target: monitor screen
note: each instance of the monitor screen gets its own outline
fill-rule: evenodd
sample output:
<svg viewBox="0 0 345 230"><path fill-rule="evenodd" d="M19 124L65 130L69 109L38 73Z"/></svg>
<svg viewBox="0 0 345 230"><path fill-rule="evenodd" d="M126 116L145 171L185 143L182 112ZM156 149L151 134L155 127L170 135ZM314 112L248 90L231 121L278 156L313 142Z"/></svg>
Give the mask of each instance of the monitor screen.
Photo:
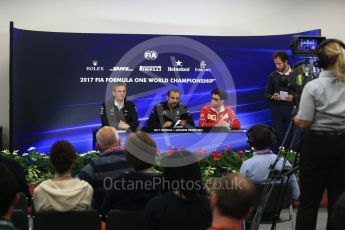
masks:
<svg viewBox="0 0 345 230"><path fill-rule="evenodd" d="M316 36L295 36L292 41L292 47L293 53L294 55L303 56L317 56L316 51L316 50L318 46L325 38L326 37Z"/></svg>

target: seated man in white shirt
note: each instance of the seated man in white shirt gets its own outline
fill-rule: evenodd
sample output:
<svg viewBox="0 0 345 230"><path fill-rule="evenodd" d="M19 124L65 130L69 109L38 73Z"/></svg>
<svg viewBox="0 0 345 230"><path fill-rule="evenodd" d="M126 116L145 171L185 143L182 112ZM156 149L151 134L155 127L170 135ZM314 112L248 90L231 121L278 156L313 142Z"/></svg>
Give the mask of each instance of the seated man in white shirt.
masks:
<svg viewBox="0 0 345 230"><path fill-rule="evenodd" d="M273 128L267 125L261 124L257 124L250 128L247 132L248 139L248 143L254 151L254 156L243 163L240 170L241 174L249 178L252 182L257 183L265 183L268 177L270 170L270 166L276 161L277 155L272 152L269 148L270 145L274 144L275 140L275 136ZM298 201L300 193L295 174L292 174L289 179L289 185L292 190L292 198L294 201ZM284 160L285 159L281 158L276 165L275 169L280 171L282 168ZM290 163L287 161L285 166L291 167Z"/></svg>

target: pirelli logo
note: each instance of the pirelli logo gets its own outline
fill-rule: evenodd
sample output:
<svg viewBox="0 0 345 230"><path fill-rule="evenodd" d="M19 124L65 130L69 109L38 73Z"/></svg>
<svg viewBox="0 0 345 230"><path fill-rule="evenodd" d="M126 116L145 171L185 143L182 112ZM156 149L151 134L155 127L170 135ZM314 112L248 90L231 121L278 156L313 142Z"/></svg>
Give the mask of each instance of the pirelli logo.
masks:
<svg viewBox="0 0 345 230"><path fill-rule="evenodd" d="M162 67L160 66L139 66L139 70L142 72L161 72Z"/></svg>

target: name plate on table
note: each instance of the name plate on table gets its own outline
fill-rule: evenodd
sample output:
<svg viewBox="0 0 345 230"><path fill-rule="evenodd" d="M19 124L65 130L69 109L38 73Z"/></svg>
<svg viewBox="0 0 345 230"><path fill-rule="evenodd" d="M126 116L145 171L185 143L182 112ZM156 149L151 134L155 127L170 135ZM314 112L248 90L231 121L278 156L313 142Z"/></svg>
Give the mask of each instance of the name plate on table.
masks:
<svg viewBox="0 0 345 230"><path fill-rule="evenodd" d="M224 127L195 127L193 128L156 128L154 129L144 128L141 130L146 132L153 133L161 133L165 132L170 133L206 133L210 132L221 133L244 133L247 131L245 130L232 130L228 128Z"/></svg>

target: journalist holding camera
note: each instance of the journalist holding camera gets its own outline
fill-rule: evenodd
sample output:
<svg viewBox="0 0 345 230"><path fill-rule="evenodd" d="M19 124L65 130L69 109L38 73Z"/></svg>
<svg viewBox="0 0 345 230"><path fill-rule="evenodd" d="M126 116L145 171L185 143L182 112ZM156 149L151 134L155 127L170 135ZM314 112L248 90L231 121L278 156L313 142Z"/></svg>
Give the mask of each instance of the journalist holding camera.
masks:
<svg viewBox="0 0 345 230"><path fill-rule="evenodd" d="M318 65L322 70L318 78L307 83L304 88L299 106L299 112L294 118L295 125L306 129L303 138L303 144L300 162L300 183L301 187L300 205L297 215L296 230L307 230L316 228L317 216L320 201L326 188L328 196L328 216L331 215L333 204L345 189L345 51L344 53L345 45L342 41L335 39L326 39L317 46ZM335 229L328 217L327 229Z"/></svg>

